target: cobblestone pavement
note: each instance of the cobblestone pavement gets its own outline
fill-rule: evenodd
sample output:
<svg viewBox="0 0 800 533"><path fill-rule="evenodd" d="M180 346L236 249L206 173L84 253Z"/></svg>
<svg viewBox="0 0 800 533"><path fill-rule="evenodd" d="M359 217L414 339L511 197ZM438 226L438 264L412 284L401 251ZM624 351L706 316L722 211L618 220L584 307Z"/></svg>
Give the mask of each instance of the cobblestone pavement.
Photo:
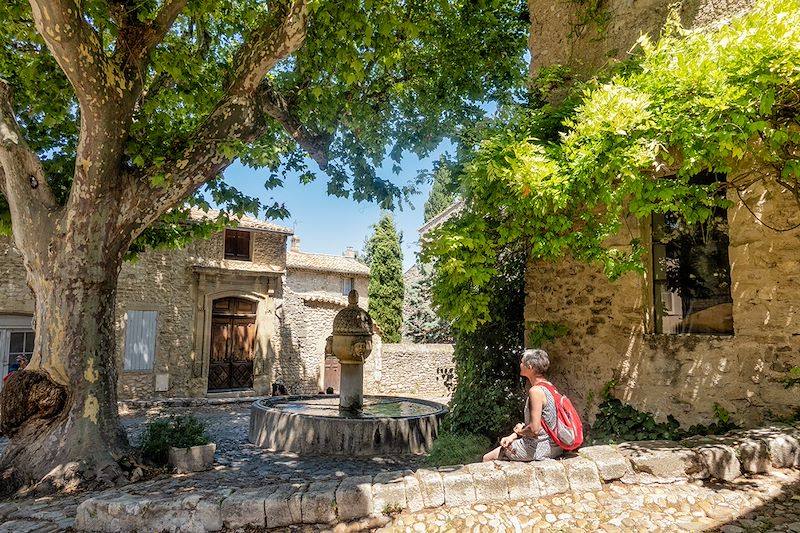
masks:
<svg viewBox="0 0 800 533"><path fill-rule="evenodd" d="M371 458L311 457L305 456L301 459L297 454L269 452L248 442L250 402L243 402L211 406L184 408L153 408L144 413L134 412L122 417L123 426L127 429L131 443L137 446L147 420L166 415L192 415L206 422L211 439L217 446L215 457L217 467L211 472L199 473L192 476L173 476L169 478L179 483L193 484L198 480L209 478L219 483L245 488L262 486L271 482L304 482L325 480L353 476L376 474L380 472L413 468L419 458L413 455L388 458L375 457Z"/></svg>
<svg viewBox="0 0 800 533"><path fill-rule="evenodd" d="M601 532L669 532L702 531L727 533L764 532L781 532L800 533L800 471L780 470L769 476L761 475L738 479L730 483L710 485L696 482L665 485L625 485L616 481L600 491L544 497L533 500L471 505L462 507L432 509L417 513L401 513L388 525L378 530L379 533L418 532L557 532L562 533Z"/></svg>
<svg viewBox="0 0 800 533"><path fill-rule="evenodd" d="M775 470L768 476L742 477L728 484L689 483L665 485L625 485L617 481L596 492L565 494L531 500L432 509L418 513L402 513L379 531L383 533L442 531L572 532L585 531L710 531L726 533L762 532L770 531L800 533L800 470ZM137 444L146 420L167 414L192 414L206 421L212 438L218 445L215 470L191 475L165 475L127 487L128 492L144 494L160 491L222 490L226 488L255 488L278 482L303 482L342 478L416 467L417 457L350 459L327 457L299 457L294 454L268 452L247 443L250 403L233 403L220 405L185 408L159 408L123 414L122 419L132 442ZM83 493L79 495L61 495L0 502L0 533L46 533L72 530L77 506L94 493ZM303 533L331 530L330 526L302 526L284 530ZM341 524L332 530L337 533L355 529L356 524ZM363 521L360 526L374 530L375 522ZM6 443L0 438L0 453Z"/></svg>
<svg viewBox="0 0 800 533"><path fill-rule="evenodd" d="M217 444L214 470L188 475L165 475L128 487L128 493L145 494L165 490L182 491L196 489L215 489L223 487L254 488L279 482L298 483L336 479L352 476L369 475L415 467L418 456L357 458L325 457L300 457L296 454L270 452L252 445L248 441L250 401L209 406L191 407L157 407L146 410L121 411L121 422L128 432L130 443L137 446L147 421L166 415L192 415L206 422L211 440ZM86 492L76 496L66 495L22 499L0 502L0 533L46 533L65 530L73 525L76 509L80 502L98 493ZM0 436L0 454L8 440Z"/></svg>

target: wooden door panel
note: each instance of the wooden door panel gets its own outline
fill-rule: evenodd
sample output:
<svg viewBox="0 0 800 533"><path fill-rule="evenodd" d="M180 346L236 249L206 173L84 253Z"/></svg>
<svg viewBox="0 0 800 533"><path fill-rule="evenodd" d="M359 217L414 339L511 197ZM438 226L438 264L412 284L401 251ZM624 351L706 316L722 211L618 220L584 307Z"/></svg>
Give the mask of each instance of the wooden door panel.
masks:
<svg viewBox="0 0 800 533"><path fill-rule="evenodd" d="M221 390L253 387L253 367L256 333L255 316L241 316L256 309L257 303L235 298L228 298L214 301L212 323L208 390Z"/></svg>
<svg viewBox="0 0 800 533"><path fill-rule="evenodd" d="M212 319L211 346L211 350L210 359L212 363L226 361L228 357L228 344L231 334L231 324L229 319Z"/></svg>
<svg viewBox="0 0 800 533"><path fill-rule="evenodd" d="M255 350L255 326L254 319L250 318L235 318L232 322L233 332L231 346L231 358L235 361L253 361Z"/></svg>

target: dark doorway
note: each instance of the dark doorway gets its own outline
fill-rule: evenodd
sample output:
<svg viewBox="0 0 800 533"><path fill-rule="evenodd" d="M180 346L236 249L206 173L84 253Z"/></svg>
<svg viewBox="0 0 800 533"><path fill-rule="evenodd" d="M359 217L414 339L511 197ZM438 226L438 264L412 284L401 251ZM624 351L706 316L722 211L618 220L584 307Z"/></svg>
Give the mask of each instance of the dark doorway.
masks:
<svg viewBox="0 0 800 533"><path fill-rule="evenodd" d="M239 298L224 298L213 302L211 333L211 347L208 382L208 391L214 391L253 388L253 363L255 352L255 322L257 303Z"/></svg>

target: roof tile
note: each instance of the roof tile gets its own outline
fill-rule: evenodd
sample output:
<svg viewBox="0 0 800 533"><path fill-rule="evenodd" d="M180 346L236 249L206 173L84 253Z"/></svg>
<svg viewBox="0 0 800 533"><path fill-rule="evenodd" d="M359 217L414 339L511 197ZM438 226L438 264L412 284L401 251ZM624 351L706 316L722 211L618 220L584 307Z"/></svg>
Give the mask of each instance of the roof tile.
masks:
<svg viewBox="0 0 800 533"><path fill-rule="evenodd" d="M370 272L369 267L353 258L341 256L288 251L286 261L287 269L291 269L321 271L328 271L369 276Z"/></svg>

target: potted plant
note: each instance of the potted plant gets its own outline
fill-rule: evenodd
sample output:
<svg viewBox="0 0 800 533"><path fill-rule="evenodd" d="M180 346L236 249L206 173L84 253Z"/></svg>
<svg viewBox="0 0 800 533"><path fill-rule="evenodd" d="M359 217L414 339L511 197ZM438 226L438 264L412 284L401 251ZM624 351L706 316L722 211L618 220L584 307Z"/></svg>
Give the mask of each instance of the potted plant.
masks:
<svg viewBox="0 0 800 533"><path fill-rule="evenodd" d="M159 464L168 464L180 472L194 472L210 469L213 463L216 444L208 440L205 423L191 416L155 420L146 427L141 446L143 456Z"/></svg>

